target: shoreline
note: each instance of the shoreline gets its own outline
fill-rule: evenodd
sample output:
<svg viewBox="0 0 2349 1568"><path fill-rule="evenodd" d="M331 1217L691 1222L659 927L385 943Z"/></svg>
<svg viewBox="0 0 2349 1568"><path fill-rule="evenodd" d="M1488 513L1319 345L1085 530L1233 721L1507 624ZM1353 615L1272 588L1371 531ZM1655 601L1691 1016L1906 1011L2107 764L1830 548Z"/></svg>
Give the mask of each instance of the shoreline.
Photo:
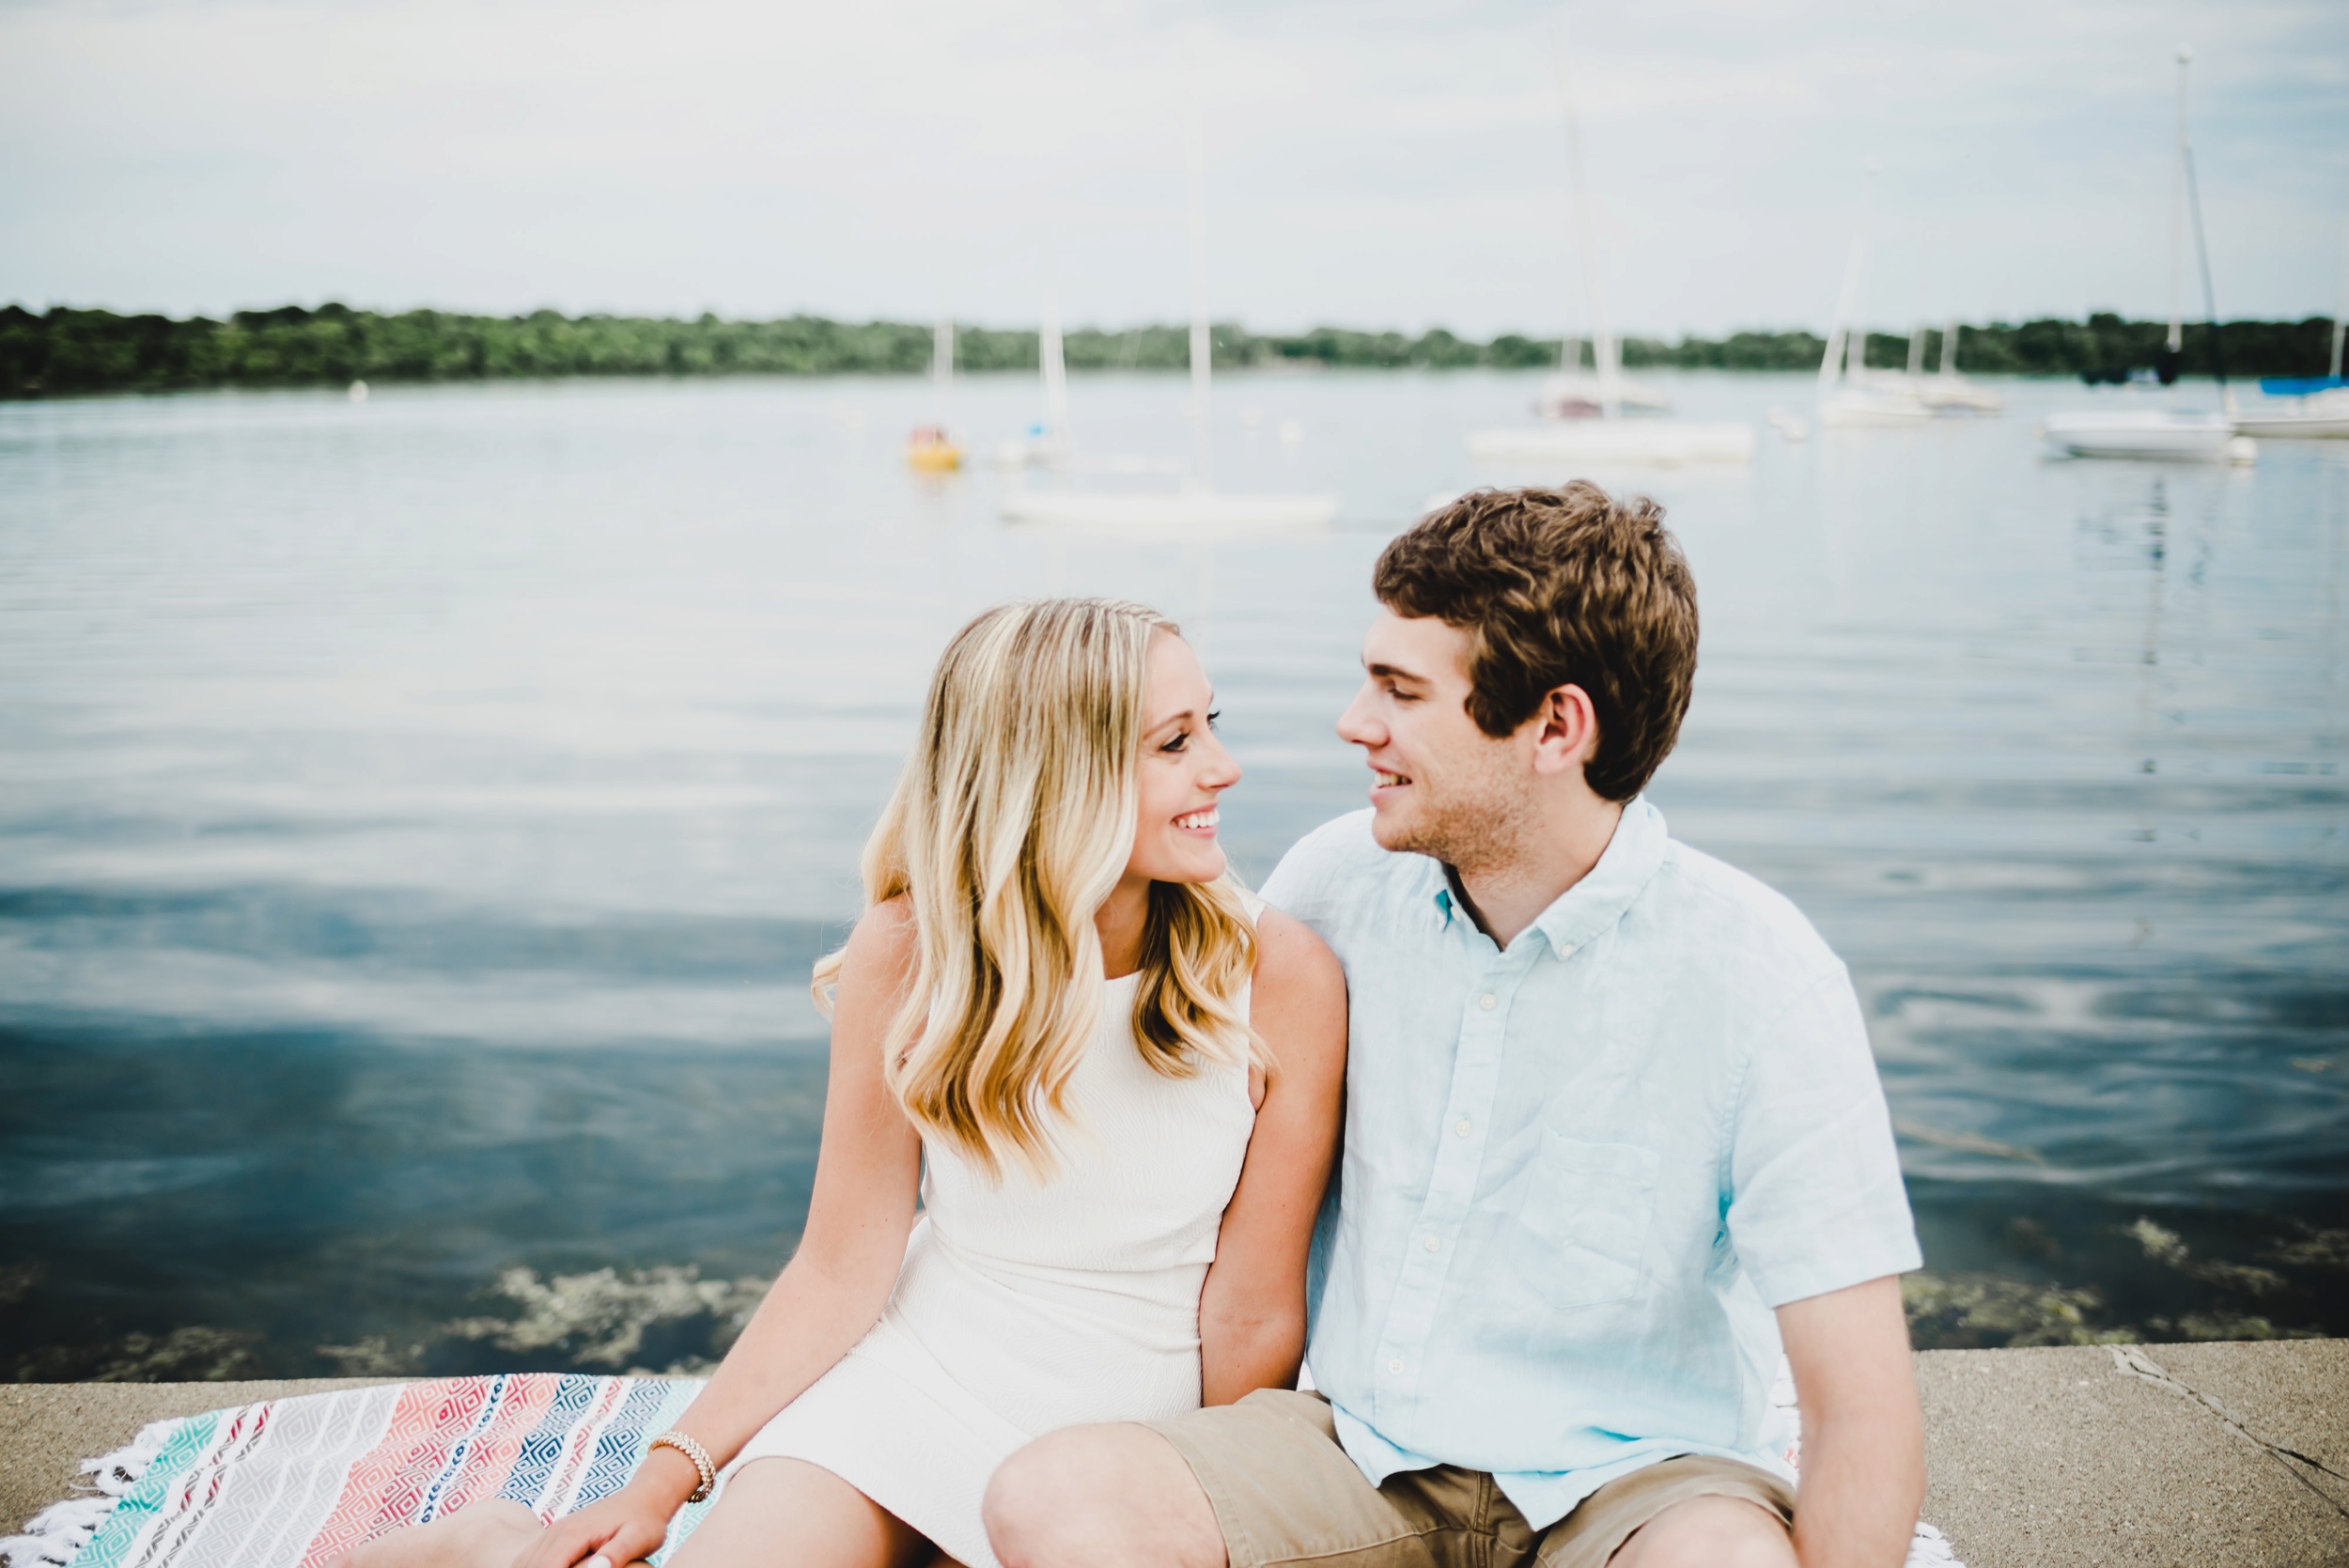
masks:
<svg viewBox="0 0 2349 1568"><path fill-rule="evenodd" d="M331 303L181 318L56 305L38 314L15 303L0 304L0 401L71 394L218 386L332 386L558 377L887 374L919 378L935 368L932 325L891 320L847 321L805 315L765 320L563 315L551 310L504 317L429 309L381 312ZM2083 318L1936 324L1899 331L1860 328L1861 365L1884 372L1908 364L1971 374L2049 374L2113 380L2166 362L2167 325L2099 312ZM1577 367L1593 352L1579 338L1505 332L1480 342L1434 326L1415 334L1320 325L1298 332L1258 333L1230 319L1212 324L1212 357L1218 370L1410 369L1555 370L1567 345ZM2238 320L2186 327L2177 370L2196 374L2223 370L2237 378L2321 375L2329 360L2333 322L2316 316L2298 321ZM1816 371L1828 340L1808 328L1735 330L1719 337L1624 335L1617 340L1620 368L1633 377L1654 370ZM1059 339L1068 372L1190 369L1189 332L1179 324L1147 323L1121 329L1074 328ZM1036 372L1042 353L1039 328L956 325L949 363L957 373Z"/></svg>
<svg viewBox="0 0 2349 1568"><path fill-rule="evenodd" d="M1915 1363L1925 1413L1928 1488L1924 1517L1944 1532L1968 1568L2047 1568L2191 1561L2202 1568L2279 1568L2349 1560L2349 1339L1918 1352ZM378 1385L403 1379L333 1379L254 1383L0 1385L0 1536L15 1532L31 1514L69 1495L80 1461L121 1447L147 1422L257 1400Z"/></svg>

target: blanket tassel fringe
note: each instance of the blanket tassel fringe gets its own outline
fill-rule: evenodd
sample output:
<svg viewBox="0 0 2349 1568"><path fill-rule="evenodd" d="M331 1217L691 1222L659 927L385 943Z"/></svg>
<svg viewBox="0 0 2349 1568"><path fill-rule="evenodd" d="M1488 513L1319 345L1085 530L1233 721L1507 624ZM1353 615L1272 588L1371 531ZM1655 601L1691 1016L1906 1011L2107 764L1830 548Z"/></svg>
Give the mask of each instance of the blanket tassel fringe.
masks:
<svg viewBox="0 0 2349 1568"><path fill-rule="evenodd" d="M51 1506L29 1520L23 1535L0 1539L0 1560L12 1568L63 1568L86 1546L110 1516L118 1499L140 1481L178 1421L167 1420L147 1425L130 1444L115 1452L83 1461L78 1468L86 1480L77 1484L79 1495Z"/></svg>

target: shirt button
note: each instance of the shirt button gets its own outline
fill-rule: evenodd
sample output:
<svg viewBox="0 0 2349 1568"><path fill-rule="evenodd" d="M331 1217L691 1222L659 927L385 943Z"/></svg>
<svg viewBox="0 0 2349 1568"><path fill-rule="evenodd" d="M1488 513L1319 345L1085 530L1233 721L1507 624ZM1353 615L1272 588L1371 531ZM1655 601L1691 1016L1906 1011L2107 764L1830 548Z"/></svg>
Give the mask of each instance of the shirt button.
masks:
<svg viewBox="0 0 2349 1568"><path fill-rule="evenodd" d="M1399 1375L1404 1372L1405 1363L1401 1358L1390 1358L1387 1364L1387 1370L1391 1374Z"/></svg>
<svg viewBox="0 0 2349 1568"><path fill-rule="evenodd" d="M1426 1250L1432 1252L1439 1250L1441 1244L1438 1235L1430 1234L1423 1239L1423 1246Z"/></svg>
<svg viewBox="0 0 2349 1568"><path fill-rule="evenodd" d="M1492 1011L1497 1005L1497 997L1491 993L1486 993L1479 998L1478 1004L1480 1008L1486 1011Z"/></svg>
<svg viewBox="0 0 2349 1568"><path fill-rule="evenodd" d="M1465 1138L1470 1136L1472 1129L1472 1124L1469 1119L1463 1118L1456 1123L1454 1130L1458 1137Z"/></svg>

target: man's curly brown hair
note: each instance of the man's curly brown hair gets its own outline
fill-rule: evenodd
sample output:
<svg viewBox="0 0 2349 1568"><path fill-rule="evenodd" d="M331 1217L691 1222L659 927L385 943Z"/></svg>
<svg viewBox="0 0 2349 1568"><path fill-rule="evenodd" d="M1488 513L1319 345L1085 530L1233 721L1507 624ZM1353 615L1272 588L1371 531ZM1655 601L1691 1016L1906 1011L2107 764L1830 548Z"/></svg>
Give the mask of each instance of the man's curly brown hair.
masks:
<svg viewBox="0 0 2349 1568"><path fill-rule="evenodd" d="M1584 773L1591 789L1606 800L1629 800L1644 786L1672 749L1689 701L1697 660L1698 615L1693 576L1656 502L1643 497L1613 498L1585 480L1552 489L1476 489L1427 517L1387 545L1375 568L1374 588L1379 601L1405 617L1433 616L1470 633L1469 715L1495 738L1511 734L1540 710L1548 692L1572 683L1587 692L1596 715L1600 741Z"/></svg>

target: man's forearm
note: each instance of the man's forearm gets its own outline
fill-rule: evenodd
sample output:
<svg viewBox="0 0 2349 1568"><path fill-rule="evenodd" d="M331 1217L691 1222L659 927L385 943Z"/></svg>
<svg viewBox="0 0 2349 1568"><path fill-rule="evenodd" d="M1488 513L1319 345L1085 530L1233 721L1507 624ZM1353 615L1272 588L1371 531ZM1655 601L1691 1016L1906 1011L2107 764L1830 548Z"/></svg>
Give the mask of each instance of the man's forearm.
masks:
<svg viewBox="0 0 2349 1568"><path fill-rule="evenodd" d="M1900 1568L1925 1493L1921 1440L1912 1404L1885 1401L1883 1407L1814 1421L1806 1414L1794 1536L1801 1568Z"/></svg>
<svg viewBox="0 0 2349 1568"><path fill-rule="evenodd" d="M1921 1420L1898 1279L1888 1276L1781 1306L1777 1313L1802 1412L1802 1452L1794 1542L1801 1568L1900 1568L1924 1497Z"/></svg>

